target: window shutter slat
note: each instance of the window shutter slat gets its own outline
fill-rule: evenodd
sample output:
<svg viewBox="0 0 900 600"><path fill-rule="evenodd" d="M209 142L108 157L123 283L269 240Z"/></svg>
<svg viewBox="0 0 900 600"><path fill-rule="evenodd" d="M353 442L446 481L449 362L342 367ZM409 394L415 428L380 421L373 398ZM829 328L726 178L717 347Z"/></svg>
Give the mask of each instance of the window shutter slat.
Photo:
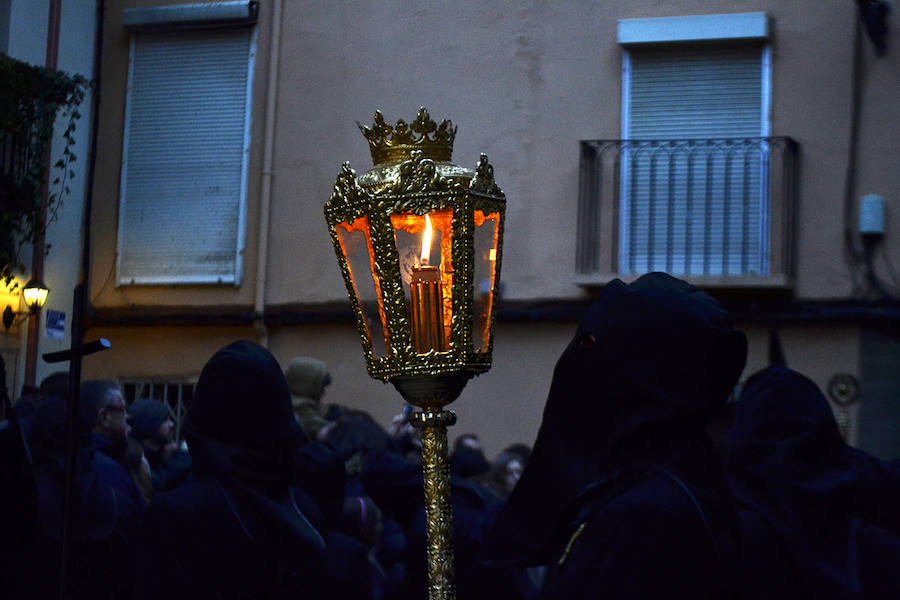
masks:
<svg viewBox="0 0 900 600"><path fill-rule="evenodd" d="M762 107L762 49L758 46L722 48L693 47L632 50L631 55L631 89L627 138L634 139L757 137L761 135Z"/></svg>
<svg viewBox="0 0 900 600"><path fill-rule="evenodd" d="M660 269L678 275L731 275L764 274L768 269L764 190L766 151L764 143L723 142L763 136L763 50L761 46L710 47L689 46L642 48L630 51L627 101L623 130L630 140L661 140L659 145L633 143L624 156L621 222L620 273L635 273ZM714 152L692 152L681 145L674 151L664 140L716 140Z"/></svg>
<svg viewBox="0 0 900 600"><path fill-rule="evenodd" d="M219 30L136 34L133 44L124 150L119 245L119 283L238 282L243 204L245 200L248 139L247 110L251 81L252 30L245 28Z"/></svg>

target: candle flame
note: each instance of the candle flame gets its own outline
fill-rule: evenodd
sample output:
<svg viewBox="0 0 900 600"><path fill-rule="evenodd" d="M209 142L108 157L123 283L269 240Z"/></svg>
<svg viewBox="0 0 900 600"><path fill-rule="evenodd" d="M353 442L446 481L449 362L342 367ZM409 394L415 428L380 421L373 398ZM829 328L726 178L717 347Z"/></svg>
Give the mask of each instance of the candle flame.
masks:
<svg viewBox="0 0 900 600"><path fill-rule="evenodd" d="M425 218L425 228L423 236L421 255L421 265L428 265L431 248L432 238L432 225L429 217L426 213Z"/></svg>

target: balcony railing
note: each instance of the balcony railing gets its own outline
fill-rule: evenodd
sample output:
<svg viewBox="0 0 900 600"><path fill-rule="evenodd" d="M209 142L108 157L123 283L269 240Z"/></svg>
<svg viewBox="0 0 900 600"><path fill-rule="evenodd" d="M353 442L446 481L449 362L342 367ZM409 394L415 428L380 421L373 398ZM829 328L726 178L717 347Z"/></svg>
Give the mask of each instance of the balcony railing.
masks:
<svg viewBox="0 0 900 600"><path fill-rule="evenodd" d="M709 281L761 280L785 284L790 274L791 246L797 145L788 137L728 139L588 140L581 142L580 180L576 269L581 282L600 281L614 275L630 275L656 270Z"/></svg>

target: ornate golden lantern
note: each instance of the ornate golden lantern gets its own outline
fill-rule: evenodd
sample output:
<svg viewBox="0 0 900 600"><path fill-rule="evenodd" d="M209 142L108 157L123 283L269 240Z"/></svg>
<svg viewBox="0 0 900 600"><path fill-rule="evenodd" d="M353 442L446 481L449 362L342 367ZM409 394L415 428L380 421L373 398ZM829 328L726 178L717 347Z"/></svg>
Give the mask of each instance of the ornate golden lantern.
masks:
<svg viewBox="0 0 900 600"><path fill-rule="evenodd" d="M393 127L376 111L372 127L359 127L369 143L374 167L358 178L347 162L343 165L330 200L325 204L325 215L356 320L370 377L392 382L406 401L421 408L411 420L422 432L428 542L429 596L432 600L454 598L453 565L446 428L456 422L455 414L442 408L457 398L469 379L491 367L495 296L500 274L506 196L494 182L493 168L482 153L474 171L450 163L456 130L448 119L436 124L422 107L411 124L399 119Z"/></svg>

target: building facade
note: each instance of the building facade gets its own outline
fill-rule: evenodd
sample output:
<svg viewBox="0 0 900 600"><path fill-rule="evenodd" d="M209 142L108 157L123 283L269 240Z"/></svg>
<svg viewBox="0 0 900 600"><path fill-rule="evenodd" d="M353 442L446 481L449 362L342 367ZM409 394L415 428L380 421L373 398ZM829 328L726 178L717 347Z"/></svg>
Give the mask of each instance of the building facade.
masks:
<svg viewBox="0 0 900 600"><path fill-rule="evenodd" d="M62 195L62 201L47 222L43 278L50 289L44 309L37 317L28 318L20 290L32 276L31 270L17 274L10 289L0 288L0 312L8 307L18 313L8 327L0 327L0 350L7 368L7 385L11 396L18 396L25 381L28 328L35 324L39 329L37 337L36 383L50 373L67 368L65 364L47 364L39 358L39 354L67 349L71 346L71 327L73 312L73 290L81 278L83 238L82 222L89 185L93 95L91 89L87 89L76 125L72 150L77 160L68 164L69 175L63 185L51 184L49 193ZM51 17L51 2L33 2L29 0L0 0L0 51L17 60L41 67L48 65L48 39L53 19L59 19L59 32L53 52L59 70L71 75L78 74L88 79L94 79L98 3L94 0L64 0L59 3L58 17ZM63 157L65 119L59 115L54 127L50 164L54 164ZM21 258L24 265L32 266L32 246L25 246ZM51 169L51 180L61 173Z"/></svg>
<svg viewBox="0 0 900 600"><path fill-rule="evenodd" d="M389 122L413 119L419 106L458 125L453 162L473 168L480 152L487 152L508 202L500 305L492 370L472 381L454 405L460 420L449 434L477 433L491 456L509 443L534 441L555 362L593 294L614 276L629 280L648 270L666 270L702 286L728 306L751 341L746 375L767 364L769 330L778 329L788 362L826 389L832 381L859 381L858 399L845 407L834 404L850 440L881 455L896 455L900 449L900 378L893 367L900 356L897 262L900 255L899 117L893 99L900 97L900 54L890 44L881 56L850 1L672 0L639 6L632 2L369 2L323 3L298 0L210 3L140 0L106 0L102 5L102 61L92 209L85 224L91 237L87 339L106 337L114 348L84 361L84 376L118 378L131 396L154 395L183 411L204 362L220 347L240 337L265 343L285 366L294 355L313 355L329 363L333 378L324 400L367 410L385 425L402 405L394 388L369 379L321 211L344 160L360 173L372 166L357 121L367 126L378 108Z"/></svg>

